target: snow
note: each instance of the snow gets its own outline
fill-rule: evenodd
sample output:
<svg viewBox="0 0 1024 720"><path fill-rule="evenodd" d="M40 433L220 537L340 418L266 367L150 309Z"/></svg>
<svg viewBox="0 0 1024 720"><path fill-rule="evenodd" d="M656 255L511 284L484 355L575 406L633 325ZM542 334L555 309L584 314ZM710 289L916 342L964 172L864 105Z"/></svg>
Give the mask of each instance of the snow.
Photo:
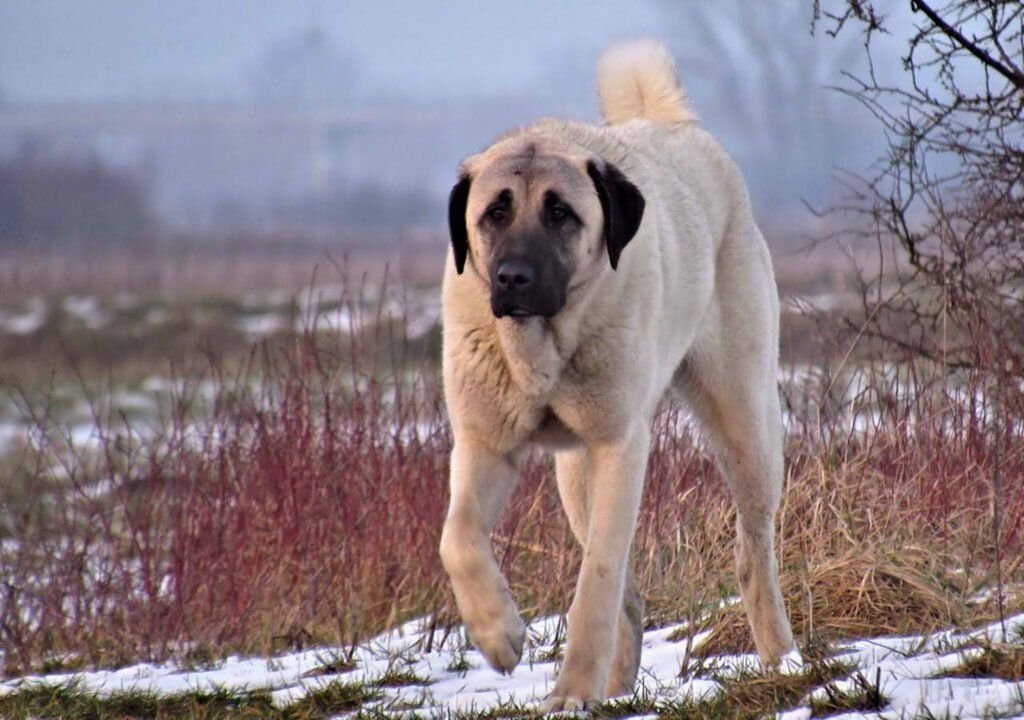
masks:
<svg viewBox="0 0 1024 720"><path fill-rule="evenodd" d="M240 331L255 338L259 338L279 332L285 327L285 322L283 317L276 313L260 313L262 314L250 315L241 317L236 321L236 325Z"/></svg>
<svg viewBox="0 0 1024 720"><path fill-rule="evenodd" d="M0 453L5 452L25 442L27 435L27 429L20 423L4 420L0 420Z"/></svg>
<svg viewBox="0 0 1024 720"><path fill-rule="evenodd" d="M0 332L19 335L29 335L40 329L48 318L49 308L46 300L40 297L35 297L28 301L24 310L20 312L14 311L0 312Z"/></svg>
<svg viewBox="0 0 1024 720"><path fill-rule="evenodd" d="M103 695L132 689L168 694L200 690L269 690L276 705L287 706L312 691L334 681L371 683L396 670L422 678L423 684L380 688L384 698L375 702L379 710L399 714L413 706L420 715L442 716L453 711L478 712L506 703L536 705L552 688L555 676L552 647L564 618L550 617L533 621L529 626L529 644L519 667L507 678L487 667L481 656L466 643L460 631L432 630L426 620L412 621L352 649L320 648L268 658L229 658L209 669L194 670L171 663L144 663L120 669L26 677L0 683L0 695L33 685L62 685L76 680L81 688ZM877 677L889 704L879 712L852 712L834 716L845 719L914 717L929 711L932 716L969 719L998 716L1024 715L1024 682L985 678L936 677L953 669L979 651L977 643L1004 641L999 622L972 632L947 631L929 636L871 638L840 644L835 650L871 682ZM709 698L723 689L713 678L701 677L695 660L684 678L679 677L688 642L669 639L683 624L648 631L645 635L639 694L660 700ZM703 664L713 666L719 677L753 667L757 660L751 655L721 655ZM798 706L779 715L784 720L802 720L811 716L808 697ZM338 673L316 674L320 667L349 660L354 669ZM1006 625L1019 641L1024 614L1008 619ZM853 676L832 683L837 690L857 688ZM703 634L694 638L695 646L705 639ZM821 687L811 694L825 696Z"/></svg>
<svg viewBox="0 0 1024 720"><path fill-rule="evenodd" d="M1002 623L994 623L979 631L960 634L945 632L933 636L862 640L847 644L844 648L845 659L852 661L866 679L880 678L880 690L889 701L887 708L870 716L889 719L916 717L926 708L933 716L965 719L986 718L1013 713L1024 715L1024 677L1015 682L992 678L941 677L982 652L978 644L1003 642L1012 639L1004 636ZM1016 630L1018 636L1024 626L1024 614L1007 620L1006 627L1012 633ZM851 678L835 682L836 689L851 691L856 686ZM846 713L835 718L864 718L864 713ZM814 694L824 698L825 692L819 689ZM786 720L794 720L798 716L786 714Z"/></svg>
<svg viewBox="0 0 1024 720"><path fill-rule="evenodd" d="M170 317L167 311L162 308L154 308L147 311L143 319L143 323L150 326L157 326L166 323Z"/></svg>
<svg viewBox="0 0 1024 720"><path fill-rule="evenodd" d="M83 323L88 329L95 330L103 328L110 321L110 314L103 310L96 296L77 296L73 295L65 298L63 302L63 309L69 316Z"/></svg>
<svg viewBox="0 0 1024 720"><path fill-rule="evenodd" d="M783 298L781 303L784 310L790 313L802 315L812 315L855 306L857 299L851 296L838 293L821 293L813 295L794 295Z"/></svg>

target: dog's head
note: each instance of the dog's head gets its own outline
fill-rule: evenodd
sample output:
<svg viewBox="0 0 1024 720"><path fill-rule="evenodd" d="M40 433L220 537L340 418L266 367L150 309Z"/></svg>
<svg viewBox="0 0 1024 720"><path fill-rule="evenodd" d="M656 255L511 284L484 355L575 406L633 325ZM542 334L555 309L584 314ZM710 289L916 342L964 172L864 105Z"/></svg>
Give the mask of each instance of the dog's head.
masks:
<svg viewBox="0 0 1024 720"><path fill-rule="evenodd" d="M577 156L547 141L524 137L504 141L463 163L460 180L452 189L449 202L449 224L456 271L462 275L468 263L490 286L492 313L497 317L553 317L564 307L570 288L581 285L604 269L607 262L614 271L622 252L639 228L645 204L642 194L616 167L593 157Z"/></svg>

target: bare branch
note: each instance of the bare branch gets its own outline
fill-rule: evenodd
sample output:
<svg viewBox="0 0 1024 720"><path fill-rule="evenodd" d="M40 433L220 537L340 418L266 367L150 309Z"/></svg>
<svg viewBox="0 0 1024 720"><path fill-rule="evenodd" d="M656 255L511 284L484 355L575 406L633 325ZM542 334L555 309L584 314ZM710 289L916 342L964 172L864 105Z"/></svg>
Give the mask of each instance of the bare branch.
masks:
<svg viewBox="0 0 1024 720"><path fill-rule="evenodd" d="M1002 75L1019 89L1024 89L1024 75L1011 69L994 58L948 23L923 0L911 0L911 7L915 12L919 10L925 14L946 35L957 42L983 63Z"/></svg>

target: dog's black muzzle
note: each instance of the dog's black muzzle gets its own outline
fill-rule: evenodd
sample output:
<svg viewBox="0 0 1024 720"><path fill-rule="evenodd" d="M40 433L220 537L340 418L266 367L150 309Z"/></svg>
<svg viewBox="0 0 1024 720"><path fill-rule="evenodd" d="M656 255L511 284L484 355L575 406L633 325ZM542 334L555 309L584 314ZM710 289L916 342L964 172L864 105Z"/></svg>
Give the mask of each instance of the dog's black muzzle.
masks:
<svg viewBox="0 0 1024 720"><path fill-rule="evenodd" d="M558 313L566 303L567 274L558 262L538 263L522 257L510 256L496 261L491 276L491 307L495 318L509 317L524 318L538 316L549 318Z"/></svg>

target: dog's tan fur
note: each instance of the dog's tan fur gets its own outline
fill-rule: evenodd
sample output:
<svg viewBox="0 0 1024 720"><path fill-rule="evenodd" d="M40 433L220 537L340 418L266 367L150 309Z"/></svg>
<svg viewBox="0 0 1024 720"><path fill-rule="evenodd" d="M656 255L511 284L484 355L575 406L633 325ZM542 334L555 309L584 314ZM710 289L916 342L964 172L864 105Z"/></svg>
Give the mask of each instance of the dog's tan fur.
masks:
<svg viewBox="0 0 1024 720"><path fill-rule="evenodd" d="M441 556L470 636L493 667L510 673L521 658L525 628L491 550L490 532L517 479L517 467L531 446L555 450L558 490L584 555L574 601L569 612L565 662L543 711L582 708L594 700L631 692L639 668L643 605L628 563L649 447L649 427L658 402L670 390L687 400L720 455L738 510L736 554L739 584L759 655L771 665L793 650L793 639L778 585L773 535L783 479L781 416L776 384L779 306L768 249L754 221L742 177L720 146L697 126L684 101L667 52L655 42L639 41L610 49L600 63L598 86L606 127L549 120L514 132L464 163L461 171L473 180L465 214L469 237L465 272L458 274L450 253L443 286L444 382L455 442L451 459L451 501L441 541ZM573 200L584 230L571 249L572 272L566 304L553 318L495 319L488 302L490 286L484 262L492 250L475 225L492 194L503 186L530 199L548 187ZM588 160L616 166L647 200L641 225L613 271L603 247L602 208L585 168Z"/></svg>

